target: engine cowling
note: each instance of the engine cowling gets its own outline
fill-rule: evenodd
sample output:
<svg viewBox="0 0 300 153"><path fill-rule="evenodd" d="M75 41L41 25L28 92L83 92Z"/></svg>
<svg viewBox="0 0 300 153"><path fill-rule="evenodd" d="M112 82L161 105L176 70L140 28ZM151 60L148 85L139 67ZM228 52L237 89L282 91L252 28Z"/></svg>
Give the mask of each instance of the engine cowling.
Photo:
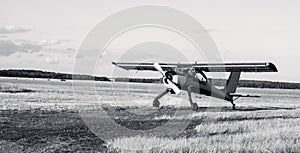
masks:
<svg viewBox="0 0 300 153"><path fill-rule="evenodd" d="M178 76L175 71L168 71L164 73L163 69L158 62L157 62L153 64L153 67L159 72L163 75L163 82L165 86L169 89L173 89L171 91L171 93L179 94L181 90L180 89L178 83Z"/></svg>
<svg viewBox="0 0 300 153"><path fill-rule="evenodd" d="M169 71L165 72L165 75L162 80L164 85L168 88L171 88L167 80L168 80L172 81L175 85L179 87L179 86L178 82L179 84L178 77L178 76L175 71Z"/></svg>

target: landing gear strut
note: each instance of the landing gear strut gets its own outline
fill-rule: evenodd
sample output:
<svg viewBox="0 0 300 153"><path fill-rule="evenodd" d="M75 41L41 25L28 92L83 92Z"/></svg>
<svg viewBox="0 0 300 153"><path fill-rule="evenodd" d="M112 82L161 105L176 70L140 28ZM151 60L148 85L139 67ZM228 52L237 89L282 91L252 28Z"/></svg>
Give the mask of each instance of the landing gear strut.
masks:
<svg viewBox="0 0 300 153"><path fill-rule="evenodd" d="M192 85L190 85L189 87L188 85L188 89L187 93L188 91L188 96L190 103L191 106L193 111L197 111L198 110L198 106L196 102L195 104L192 100L191 91Z"/></svg>
<svg viewBox="0 0 300 153"><path fill-rule="evenodd" d="M231 101L230 101L232 105L232 109L235 110L236 108L235 109L235 105L232 99Z"/></svg>
<svg viewBox="0 0 300 153"><path fill-rule="evenodd" d="M169 92L170 92L170 89L167 89L160 94L154 98L153 103L153 107L159 107L160 104L159 99L165 95Z"/></svg>

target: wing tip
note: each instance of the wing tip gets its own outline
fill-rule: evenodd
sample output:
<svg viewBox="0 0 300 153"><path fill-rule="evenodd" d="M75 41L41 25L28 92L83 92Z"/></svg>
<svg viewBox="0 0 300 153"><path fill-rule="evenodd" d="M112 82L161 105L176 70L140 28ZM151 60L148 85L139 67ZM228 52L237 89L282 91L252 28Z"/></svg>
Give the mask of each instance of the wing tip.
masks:
<svg viewBox="0 0 300 153"><path fill-rule="evenodd" d="M267 63L270 69L274 72L278 72L278 70L276 66L274 66L276 65L271 62L269 62Z"/></svg>
<svg viewBox="0 0 300 153"><path fill-rule="evenodd" d="M112 64L116 66L118 66L118 64L116 62L112 61Z"/></svg>
<svg viewBox="0 0 300 153"><path fill-rule="evenodd" d="M112 64L120 68L126 70L130 70L124 66L122 66L122 63L120 63L112 61Z"/></svg>

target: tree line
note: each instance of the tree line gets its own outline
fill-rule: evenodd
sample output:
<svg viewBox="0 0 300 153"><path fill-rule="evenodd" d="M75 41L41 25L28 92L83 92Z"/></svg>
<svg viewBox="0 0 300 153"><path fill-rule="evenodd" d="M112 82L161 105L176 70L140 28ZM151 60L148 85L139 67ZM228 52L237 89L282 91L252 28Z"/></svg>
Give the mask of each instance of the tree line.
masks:
<svg viewBox="0 0 300 153"><path fill-rule="evenodd" d="M68 80L85 80L106 81L112 81L112 80L106 77L102 76L80 75L82 74L70 74L64 73L50 72L38 70L18 70L10 69L8 70L0 70L0 76L5 77L16 77L37 78L53 79ZM260 88L267 88L288 89L300 89L300 83L277 82L269 81L246 80L245 80L240 80L238 84L239 87ZM119 77L121 78L114 78L113 81L120 82L127 82L148 83L162 83L162 82L161 78L125 78ZM223 86L227 83L225 79L210 79L211 82L216 86Z"/></svg>
<svg viewBox="0 0 300 153"><path fill-rule="evenodd" d="M5 77L16 77L35 78L39 78L52 79L69 80L73 79L74 80L87 80L104 81L111 81L106 77L102 77L87 75L73 74L61 73L53 72L49 72L38 70L13 70L9 69L11 70L0 70L0 76Z"/></svg>

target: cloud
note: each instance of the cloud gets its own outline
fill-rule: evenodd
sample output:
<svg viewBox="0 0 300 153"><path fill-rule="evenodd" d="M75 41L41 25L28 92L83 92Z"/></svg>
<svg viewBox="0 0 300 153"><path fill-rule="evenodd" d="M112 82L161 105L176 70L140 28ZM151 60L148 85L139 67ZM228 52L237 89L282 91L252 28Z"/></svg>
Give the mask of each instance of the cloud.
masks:
<svg viewBox="0 0 300 153"><path fill-rule="evenodd" d="M37 42L23 39L16 39L15 42L24 43L29 43L45 47L46 46L50 46L57 45L61 44L65 42L69 42L73 40L47 40L35 41Z"/></svg>
<svg viewBox="0 0 300 153"><path fill-rule="evenodd" d="M8 56L16 52L26 52L28 53L37 52L41 50L41 46L29 43L22 43L18 44L12 41L6 40L0 40L0 55L4 56Z"/></svg>
<svg viewBox="0 0 300 153"><path fill-rule="evenodd" d="M44 54L40 52L40 53L37 54L38 57L41 57L46 56Z"/></svg>
<svg viewBox="0 0 300 153"><path fill-rule="evenodd" d="M58 57L53 57L55 58L50 57L46 57L45 60L46 63L49 64L59 64L59 60Z"/></svg>
<svg viewBox="0 0 300 153"><path fill-rule="evenodd" d="M29 29L20 27L15 27L17 26L8 25L10 26L0 26L0 34L8 34L21 33L33 31L33 29Z"/></svg>
<svg viewBox="0 0 300 153"><path fill-rule="evenodd" d="M70 52L76 52L77 50L73 48L67 48L66 50Z"/></svg>
<svg viewBox="0 0 300 153"><path fill-rule="evenodd" d="M38 45L47 46L58 45L64 43L65 42L69 42L73 40L42 40L38 42L40 44Z"/></svg>
<svg viewBox="0 0 300 153"><path fill-rule="evenodd" d="M54 45L62 44L60 43L71 41L69 40L53 40L49 41L45 40L39 41L33 41L21 39L18 39L13 41L9 40L0 40L0 56L8 56L14 53L19 52L28 53L32 53L42 51L42 49L51 52L58 52L62 53L65 52L72 53L70 52L75 52L75 49L69 48L66 49L60 48L51 47Z"/></svg>

